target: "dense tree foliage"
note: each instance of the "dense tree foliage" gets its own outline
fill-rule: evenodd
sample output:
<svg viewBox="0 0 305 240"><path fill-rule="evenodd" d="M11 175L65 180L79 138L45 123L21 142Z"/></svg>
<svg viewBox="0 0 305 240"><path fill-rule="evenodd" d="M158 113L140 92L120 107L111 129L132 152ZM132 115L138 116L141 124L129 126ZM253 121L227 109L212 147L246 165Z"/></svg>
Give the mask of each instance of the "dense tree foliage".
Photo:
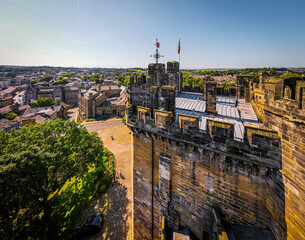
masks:
<svg viewBox="0 0 305 240"><path fill-rule="evenodd" d="M244 74L257 73L261 71L266 72L271 72L272 74L276 74L276 71L287 71L287 69L285 68L246 68L242 69L229 69L201 70L185 70L181 72L185 75L192 75L211 76L222 76L231 75Z"/></svg>
<svg viewBox="0 0 305 240"><path fill-rule="evenodd" d="M14 120L17 116L18 115L12 112L10 112L6 114L6 119L10 120Z"/></svg>
<svg viewBox="0 0 305 240"><path fill-rule="evenodd" d="M300 78L301 76L301 75L296 73L288 72L289 73L285 73L280 76L280 77L287 78Z"/></svg>
<svg viewBox="0 0 305 240"><path fill-rule="evenodd" d="M117 85L119 88L122 84L123 86L123 82L121 81L117 81Z"/></svg>
<svg viewBox="0 0 305 240"><path fill-rule="evenodd" d="M63 79L61 76L59 80L52 83L52 85L56 85L67 84L69 81L67 79Z"/></svg>
<svg viewBox="0 0 305 240"><path fill-rule="evenodd" d="M135 68L133 69L128 69L128 72L135 73L140 73L147 74L147 73L146 69L140 68Z"/></svg>
<svg viewBox="0 0 305 240"><path fill-rule="evenodd" d="M223 88L224 93L227 94L229 92L228 88L231 87L235 87L236 85L236 83L235 82L231 82L225 81L221 83L217 83L217 85L224 87Z"/></svg>
<svg viewBox="0 0 305 240"><path fill-rule="evenodd" d="M92 75L91 80L98 84L98 83L102 83L104 81L104 77L102 76L101 78L98 73L96 73Z"/></svg>
<svg viewBox="0 0 305 240"><path fill-rule="evenodd" d="M40 78L40 81L44 81L48 82L52 80L54 78L51 76L44 76Z"/></svg>
<svg viewBox="0 0 305 240"><path fill-rule="evenodd" d="M75 223L87 200L94 195L98 194L109 186L113 177L113 166L110 162L114 157L108 152L104 151L102 143L95 132L90 134L85 128L71 121L65 121L59 120L33 125L27 125L18 130L12 130L10 134L0 130L0 239L25 239L23 238L46 239L64 239L68 237L68 232Z"/></svg>
<svg viewBox="0 0 305 240"><path fill-rule="evenodd" d="M123 75L119 75L115 76L115 80L119 82L120 82L121 85L120 86L122 85L127 86L130 81L130 75L126 74L121 74ZM119 86L118 83L117 85Z"/></svg>
<svg viewBox="0 0 305 240"><path fill-rule="evenodd" d="M203 90L203 77L201 78L196 78L192 76L187 75L183 77L183 79L182 83L183 87L186 86L195 87L193 86L198 85L201 91ZM213 80L213 78L210 79Z"/></svg>
<svg viewBox="0 0 305 240"><path fill-rule="evenodd" d="M74 73L65 73L61 76L66 77L75 77L76 74Z"/></svg>
<svg viewBox="0 0 305 240"><path fill-rule="evenodd" d="M84 80L90 80L91 78L88 74L84 74L83 77Z"/></svg>
<svg viewBox="0 0 305 240"><path fill-rule="evenodd" d="M46 98L42 98L38 99L36 103L32 103L31 106L34 107L40 107L51 106L56 105L56 101L52 100L54 99L50 97L44 97Z"/></svg>
<svg viewBox="0 0 305 240"><path fill-rule="evenodd" d="M252 73L253 81L256 85L257 84L259 83L259 74L257 72L253 72L255 73Z"/></svg>

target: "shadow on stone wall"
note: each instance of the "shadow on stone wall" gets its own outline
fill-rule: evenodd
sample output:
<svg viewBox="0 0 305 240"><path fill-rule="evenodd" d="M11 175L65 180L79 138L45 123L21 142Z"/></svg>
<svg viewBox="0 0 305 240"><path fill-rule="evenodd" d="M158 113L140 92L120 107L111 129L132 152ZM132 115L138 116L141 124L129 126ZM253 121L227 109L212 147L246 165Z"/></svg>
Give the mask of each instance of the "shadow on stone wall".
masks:
<svg viewBox="0 0 305 240"><path fill-rule="evenodd" d="M285 191L285 187L283 177L281 170L283 169L283 148L281 140L279 141L281 152L279 162L279 170L269 169L267 175L266 174L267 191L266 206L268 210L271 214L271 229L278 240L287 240L287 228L285 212L286 212Z"/></svg>

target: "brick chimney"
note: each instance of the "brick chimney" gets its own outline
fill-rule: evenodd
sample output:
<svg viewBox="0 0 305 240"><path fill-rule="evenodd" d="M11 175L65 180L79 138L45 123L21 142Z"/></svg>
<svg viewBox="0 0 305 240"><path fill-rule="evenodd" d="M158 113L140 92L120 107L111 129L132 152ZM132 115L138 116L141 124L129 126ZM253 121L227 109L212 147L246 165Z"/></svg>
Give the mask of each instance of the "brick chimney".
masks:
<svg viewBox="0 0 305 240"><path fill-rule="evenodd" d="M204 81L203 86L203 98L206 102L206 112L214 114L218 113L216 111L216 88L217 84L215 81L211 81L208 79Z"/></svg>

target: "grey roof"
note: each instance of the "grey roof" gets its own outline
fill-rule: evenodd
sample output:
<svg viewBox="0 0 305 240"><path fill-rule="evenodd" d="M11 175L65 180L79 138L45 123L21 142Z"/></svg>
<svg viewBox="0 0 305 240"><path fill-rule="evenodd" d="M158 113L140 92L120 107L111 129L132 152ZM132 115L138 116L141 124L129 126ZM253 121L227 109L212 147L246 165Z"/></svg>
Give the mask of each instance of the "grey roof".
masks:
<svg viewBox="0 0 305 240"><path fill-rule="evenodd" d="M13 124L19 123L17 121L4 119L0 119L0 130L4 128L6 128L10 126L11 125L15 125Z"/></svg>
<svg viewBox="0 0 305 240"><path fill-rule="evenodd" d="M194 93L182 93L177 96L176 101L176 108L185 110L189 110L193 111L194 110L198 112L205 112L206 108L206 101L203 100L203 98L202 94ZM236 98L231 97L217 96L216 99L216 108L217 114L234 118L240 118L240 115L238 110L236 106Z"/></svg>
<svg viewBox="0 0 305 240"><path fill-rule="evenodd" d="M244 136L244 123L253 125L258 126L260 125L250 103L238 102L238 105L235 97L217 96L216 99L216 107L217 115L213 115L205 112L206 108L206 101L203 100L202 94L198 93L180 93L176 98L176 122L177 120L177 114L195 115L199 117L199 129L206 132L206 127L207 119L215 120L220 121L232 123L234 124L234 138L241 141Z"/></svg>

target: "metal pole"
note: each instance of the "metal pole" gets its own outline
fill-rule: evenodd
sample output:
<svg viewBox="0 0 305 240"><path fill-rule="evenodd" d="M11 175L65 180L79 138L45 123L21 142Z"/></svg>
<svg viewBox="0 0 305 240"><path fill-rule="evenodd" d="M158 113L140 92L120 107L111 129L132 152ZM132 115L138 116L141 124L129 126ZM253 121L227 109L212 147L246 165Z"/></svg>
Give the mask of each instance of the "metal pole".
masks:
<svg viewBox="0 0 305 240"><path fill-rule="evenodd" d="M179 85L178 83L179 89L178 87L179 90L179 94L182 90L182 86L181 79L180 75L181 77L181 73L180 60L180 52L179 55Z"/></svg>

